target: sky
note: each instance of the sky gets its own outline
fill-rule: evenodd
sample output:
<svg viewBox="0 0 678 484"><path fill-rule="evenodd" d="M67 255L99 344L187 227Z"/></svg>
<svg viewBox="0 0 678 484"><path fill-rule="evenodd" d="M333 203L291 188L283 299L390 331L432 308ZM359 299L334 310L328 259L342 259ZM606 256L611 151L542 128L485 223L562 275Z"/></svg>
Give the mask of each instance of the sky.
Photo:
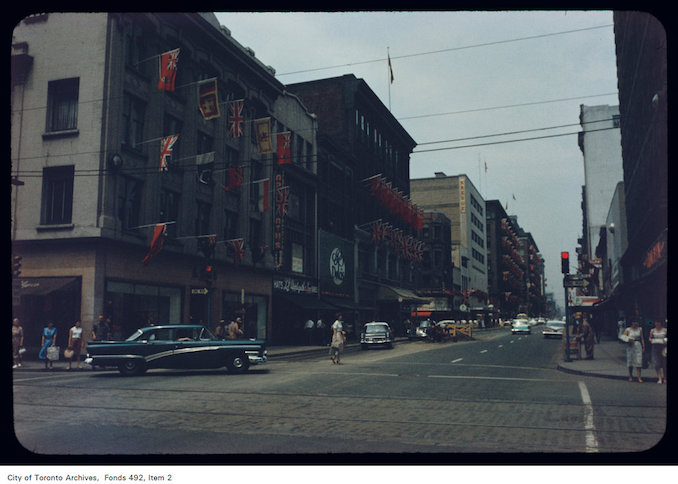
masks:
<svg viewBox="0 0 678 484"><path fill-rule="evenodd" d="M583 156L576 141L579 124L580 105L618 105L617 82L612 11L544 11L462 12L271 12L267 13L215 12L221 24L227 26L236 42L253 49L260 61L275 68L278 81L289 84L351 73L365 81L418 144L410 158L410 178L429 177L440 171L448 175L466 174L486 200L498 199L511 215L517 215L520 226L532 235L545 262L546 292L553 292L559 307L563 308L564 293L560 263L560 251L570 252L570 272L575 272L577 239L582 236L581 190L584 183ZM545 136L549 138L506 143L498 142ZM390 83L387 56L391 59L394 81ZM491 136L519 131L527 132Z"/></svg>

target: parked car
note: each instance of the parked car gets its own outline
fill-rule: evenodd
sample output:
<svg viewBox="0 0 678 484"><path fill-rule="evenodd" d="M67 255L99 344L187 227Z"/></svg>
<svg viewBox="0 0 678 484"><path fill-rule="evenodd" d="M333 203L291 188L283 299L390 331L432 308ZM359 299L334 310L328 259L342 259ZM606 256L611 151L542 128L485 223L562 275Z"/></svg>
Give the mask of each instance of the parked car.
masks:
<svg viewBox="0 0 678 484"><path fill-rule="evenodd" d="M523 320L515 320L512 327L512 334L522 333L531 334L531 328L527 321Z"/></svg>
<svg viewBox="0 0 678 484"><path fill-rule="evenodd" d="M546 323L543 329L543 334L544 338L552 337L561 338L561 340L564 333L565 322L558 320L550 320L546 322Z"/></svg>
<svg viewBox="0 0 678 484"><path fill-rule="evenodd" d="M108 367L117 367L121 374L129 376L141 374L148 369L157 368L188 369L201 369L227 367L229 371L239 373L248 370L250 365L266 362L267 356L265 340L249 339L223 340L215 337L208 328L200 325L161 325L141 328L124 341L93 341L87 344L87 357L85 362L93 366Z"/></svg>
<svg viewBox="0 0 678 484"><path fill-rule="evenodd" d="M362 329L360 339L361 349L365 350L372 346L385 346L389 348L393 348L393 333L388 323L384 322L370 322L365 324Z"/></svg>
<svg viewBox="0 0 678 484"><path fill-rule="evenodd" d="M409 328L407 335L409 339L423 339L427 337L428 331L435 323L430 320L423 320L418 323L418 325L415 325Z"/></svg>

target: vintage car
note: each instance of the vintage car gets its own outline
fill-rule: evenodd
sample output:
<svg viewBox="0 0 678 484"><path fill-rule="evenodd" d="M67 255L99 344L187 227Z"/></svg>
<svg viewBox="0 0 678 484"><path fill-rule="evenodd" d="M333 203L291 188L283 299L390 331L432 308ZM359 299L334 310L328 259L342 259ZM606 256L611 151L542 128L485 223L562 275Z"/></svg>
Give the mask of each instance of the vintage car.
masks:
<svg viewBox="0 0 678 484"><path fill-rule="evenodd" d="M564 331L565 326L565 322L557 320L549 320L545 325L543 329L543 334L544 338L553 337L562 338Z"/></svg>
<svg viewBox="0 0 678 484"><path fill-rule="evenodd" d="M365 324L362 329L360 337L361 349L367 349L372 346L385 346L389 348L393 348L393 342L394 340L393 333L388 323L384 322L370 322Z"/></svg>
<svg viewBox="0 0 678 484"><path fill-rule="evenodd" d="M513 323L511 331L512 331L512 334L522 333L531 334L531 328L527 321L526 321L522 319L516 319Z"/></svg>
<svg viewBox="0 0 678 484"><path fill-rule="evenodd" d="M149 326L139 329L124 341L93 341L88 343L86 362L94 367L117 367L122 375L137 375L154 368L189 369L202 369L226 367L229 371L237 373L246 371L253 364L264 363L267 359L266 341L253 339L222 340L215 337L206 327L199 325L182 325Z"/></svg>
<svg viewBox="0 0 678 484"><path fill-rule="evenodd" d="M409 339L423 339L427 337L428 330L436 323L428 319L420 322L416 325L411 326L407 331L407 335Z"/></svg>

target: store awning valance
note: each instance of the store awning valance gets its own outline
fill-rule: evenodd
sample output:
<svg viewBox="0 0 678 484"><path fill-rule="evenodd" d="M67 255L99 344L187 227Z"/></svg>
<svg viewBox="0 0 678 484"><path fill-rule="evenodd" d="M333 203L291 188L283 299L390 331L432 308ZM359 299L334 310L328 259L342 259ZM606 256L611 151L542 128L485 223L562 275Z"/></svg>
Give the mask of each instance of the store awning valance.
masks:
<svg viewBox="0 0 678 484"><path fill-rule="evenodd" d="M21 296L32 295L45 295L58 290L67 289L72 284L79 283L80 277L36 277L34 278L20 278L20 287L19 291Z"/></svg>
<svg viewBox="0 0 678 484"><path fill-rule="evenodd" d="M380 300L396 300L402 302L409 302L426 303L431 302L431 299L418 296L413 292L407 289L391 286L381 285L378 291L377 298Z"/></svg>

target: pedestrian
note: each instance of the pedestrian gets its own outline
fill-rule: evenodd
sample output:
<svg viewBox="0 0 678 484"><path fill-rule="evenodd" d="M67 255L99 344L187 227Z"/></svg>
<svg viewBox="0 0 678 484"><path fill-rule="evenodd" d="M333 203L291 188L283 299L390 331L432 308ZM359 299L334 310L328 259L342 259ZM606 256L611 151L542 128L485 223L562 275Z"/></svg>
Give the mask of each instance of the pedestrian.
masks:
<svg viewBox="0 0 678 484"><path fill-rule="evenodd" d="M316 323L317 335L317 344L323 347L326 343L326 327L322 319L318 319Z"/></svg>
<svg viewBox="0 0 678 484"><path fill-rule="evenodd" d="M620 318L617 323L618 331L618 339L621 344L624 344L622 337L626 328L626 324L625 320L623 316L620 316Z"/></svg>
<svg viewBox="0 0 678 484"><path fill-rule="evenodd" d="M18 318L14 318L12 322L12 339L13 359L14 363L13 368L17 368L22 366L22 358L24 339L24 334L23 329L20 325L20 321Z"/></svg>
<svg viewBox="0 0 678 484"><path fill-rule="evenodd" d="M625 329L623 336L623 340L627 343L626 354L627 365L629 373L629 382L633 382L633 367L635 367L637 371L637 376L638 382L643 382L641 374L643 363L643 354L645 351L645 344L642 334L642 330L639 326L638 319L633 319L630 327Z"/></svg>
<svg viewBox="0 0 678 484"><path fill-rule="evenodd" d="M335 321L332 326L332 340L330 350L331 359L334 364L342 364L340 360L341 358L341 353L343 350L346 336L346 332L343 329L343 324L342 322L343 318L342 314L338 313Z"/></svg>
<svg viewBox="0 0 678 484"><path fill-rule="evenodd" d="M217 325L215 329L215 335L217 339L224 339L225 334L226 330L225 325L225 320L221 319Z"/></svg>
<svg viewBox="0 0 678 484"><path fill-rule="evenodd" d="M586 353L586 358L584 359L593 360L594 358L594 332L592 327L589 322L587 317L583 317L581 329L581 334L580 338L584 345Z"/></svg>
<svg viewBox="0 0 678 484"><path fill-rule="evenodd" d="M315 324L313 320L309 319L305 323L304 327L304 331L306 335L306 339L307 343L309 346L313 344L313 332Z"/></svg>
<svg viewBox="0 0 678 484"><path fill-rule="evenodd" d="M651 354L652 362L656 371L658 380L657 383L661 384L666 382L666 372L667 368L665 351L667 342L667 328L663 326L662 322L659 320L654 322L654 328L650 330L649 339L651 346Z"/></svg>
<svg viewBox="0 0 678 484"><path fill-rule="evenodd" d="M107 340L111 338L110 332L110 328L106 320L103 315L99 315L97 322L93 325L92 332L92 340Z"/></svg>
<svg viewBox="0 0 678 484"><path fill-rule="evenodd" d="M41 349L38 355L40 359L45 361L45 370L53 368L53 361L47 358L47 352L48 348L56 345L57 330L54 326L53 321L49 320L47 326L43 329L41 341Z"/></svg>
<svg viewBox="0 0 678 484"><path fill-rule="evenodd" d="M240 327L241 319L240 317L237 317L235 321L232 322L229 326L229 339L237 339L241 337L244 333Z"/></svg>
<svg viewBox="0 0 678 484"><path fill-rule="evenodd" d="M70 358L68 358L68 368L69 372L72 368L72 363L74 358L77 363L77 368L81 370L81 362L80 357L83 344L81 323L78 319L74 325L69 331L68 350L73 352Z"/></svg>

